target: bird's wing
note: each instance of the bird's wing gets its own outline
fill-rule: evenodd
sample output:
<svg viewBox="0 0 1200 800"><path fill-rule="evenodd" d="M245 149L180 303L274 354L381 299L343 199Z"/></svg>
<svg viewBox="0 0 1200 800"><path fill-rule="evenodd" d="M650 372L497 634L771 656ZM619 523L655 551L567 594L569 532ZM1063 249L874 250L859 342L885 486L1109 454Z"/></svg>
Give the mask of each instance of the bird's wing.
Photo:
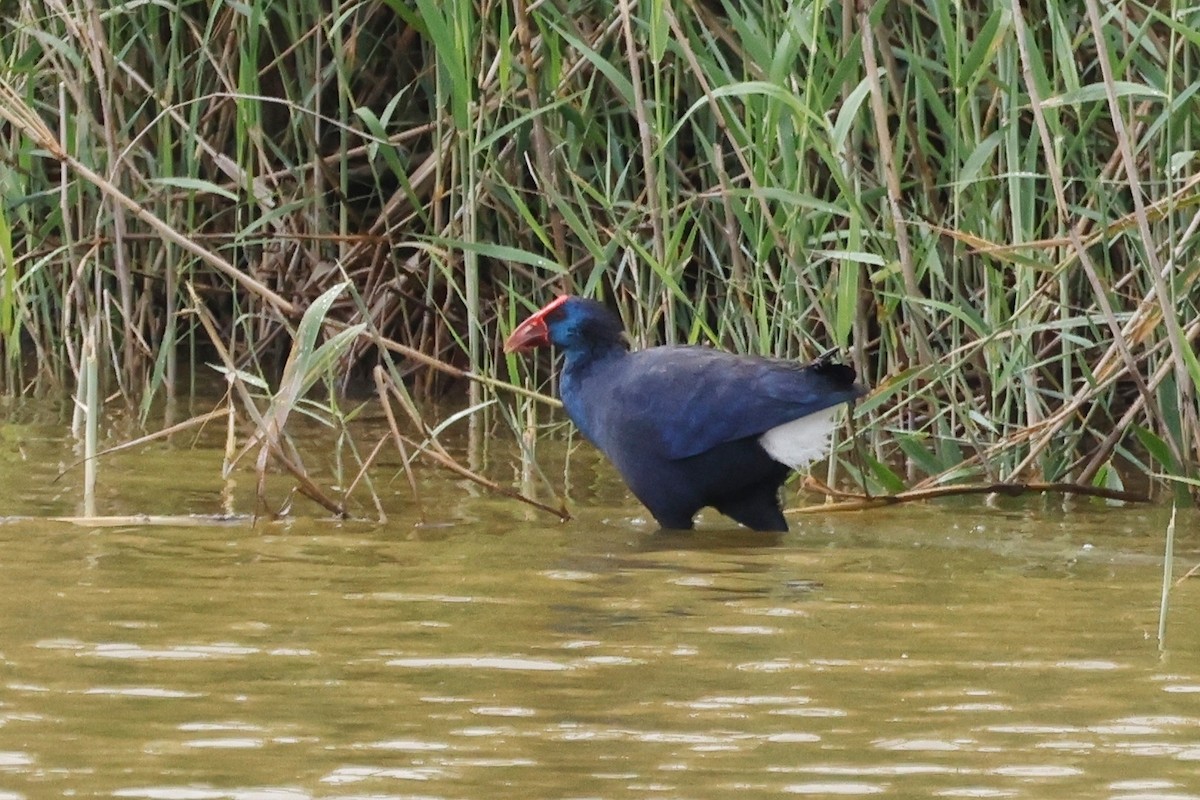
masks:
<svg viewBox="0 0 1200 800"><path fill-rule="evenodd" d="M775 427L849 400L860 394L851 368L823 361L805 366L779 360L737 355L699 347L659 347L630 354L618 388L630 423L657 441L650 442L668 459L680 459L696 455L723 443L761 434Z"/></svg>

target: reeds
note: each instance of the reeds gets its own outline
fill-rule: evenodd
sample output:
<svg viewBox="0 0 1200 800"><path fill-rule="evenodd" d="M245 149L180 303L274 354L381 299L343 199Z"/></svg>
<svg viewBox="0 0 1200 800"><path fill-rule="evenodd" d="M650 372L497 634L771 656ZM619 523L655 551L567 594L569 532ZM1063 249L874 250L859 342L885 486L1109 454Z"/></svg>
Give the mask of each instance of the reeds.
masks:
<svg viewBox="0 0 1200 800"><path fill-rule="evenodd" d="M965 483L1079 482L1120 491L1130 472L1188 477L1200 455L1200 366L1198 106L1200 10L1179 2L1003 4L637 1L399 0L359 3L126 4L103 10L88 2L21 0L3 18L0 153L0 342L5 390L78 384L84 331L96 330L107 377L132 401L172 391L220 345L236 371L271 376L286 357L306 307L344 280L353 288L323 310L328 335L362 325L329 368L330 386L395 355L388 382L410 381L420 394L465 377L525 385L520 366L500 358L496 344L521 314L558 290L604 295L620 308L637 342L689 341L798 358L842 346L874 391L857 409L866 449L855 477L873 493Z"/></svg>

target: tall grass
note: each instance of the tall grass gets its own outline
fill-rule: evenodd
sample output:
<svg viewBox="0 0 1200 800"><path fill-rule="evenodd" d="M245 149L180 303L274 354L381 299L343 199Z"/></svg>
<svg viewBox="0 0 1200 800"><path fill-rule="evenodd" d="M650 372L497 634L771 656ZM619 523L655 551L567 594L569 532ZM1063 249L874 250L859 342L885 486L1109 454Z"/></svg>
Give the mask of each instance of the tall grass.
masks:
<svg viewBox="0 0 1200 800"><path fill-rule="evenodd" d="M173 391L215 345L195 317L194 290L239 369L271 372L308 303L345 279L354 288L329 308L329 323L366 325L337 368L343 378L391 353L394 375L432 391L444 376L530 383L520 364L498 358L497 342L522 314L559 290L605 296L620 309L638 343L687 341L796 357L842 346L874 391L857 409L868 451L861 479L873 489L1006 480L1082 481L1115 488L1133 471L1188 476L1200 455L1200 362L1198 110L1200 9L1180 2L893 3L679 0L408 0L94 5L66 0L20 1L3 18L0 153L0 342L7 391L77 383L85 331L96 329L112 380L131 399Z"/></svg>

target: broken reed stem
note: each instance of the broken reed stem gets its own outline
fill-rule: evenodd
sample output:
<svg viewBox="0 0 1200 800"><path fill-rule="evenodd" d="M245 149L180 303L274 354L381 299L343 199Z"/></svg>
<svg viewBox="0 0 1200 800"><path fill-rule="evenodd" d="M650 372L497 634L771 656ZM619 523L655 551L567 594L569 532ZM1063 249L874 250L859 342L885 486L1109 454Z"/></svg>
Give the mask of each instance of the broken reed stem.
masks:
<svg viewBox="0 0 1200 800"><path fill-rule="evenodd" d="M58 522L87 527L99 527L103 528L141 526L170 527L227 527L244 523L250 519L246 516L234 515L165 515L133 514L131 515L91 516L60 516L45 518L49 521ZM7 518L11 521L21 518Z"/></svg>
<svg viewBox="0 0 1200 800"><path fill-rule="evenodd" d="M92 454L91 459L95 459L144 445L162 439L167 438L182 431L229 415L231 411L231 406L223 406L172 425L141 437L106 448ZM77 461L64 467L56 476L54 482L60 479L68 472L86 462L90 459L86 456Z"/></svg>
<svg viewBox="0 0 1200 800"><path fill-rule="evenodd" d="M368 470L374 463L387 441L387 437L383 436L379 440L361 464L359 470L343 493L342 500L344 506L360 481L367 477ZM377 492L372 490L371 495L378 514L378 521L382 524L387 524L388 518Z"/></svg>
<svg viewBox="0 0 1200 800"><path fill-rule="evenodd" d="M373 375L377 396L385 414L391 436L401 458L401 462L417 508L419 520L425 523L425 513L420 490L413 471L410 457L403 438L400 433L392 408L387 396L389 381L387 374L382 366L376 366L373 371Z"/></svg>
<svg viewBox="0 0 1200 800"><path fill-rule="evenodd" d="M848 498L845 502L785 509L785 514L804 514L831 511L857 511L909 502L917 502L953 496L988 494L997 494L1013 497L1031 493L1055 493L1088 496L1133 503L1144 503L1150 501L1149 497L1136 493L1071 483L1005 482L976 485L943 486L905 491L890 495L872 496L835 490L810 479L806 481L803 488L831 497Z"/></svg>
<svg viewBox="0 0 1200 800"><path fill-rule="evenodd" d="M562 521L569 521L572 517L565 507L555 508L528 497L520 492L490 480L458 462L443 448L433 432L424 421L405 392L393 383L377 367L376 378L378 390L382 393L381 400L386 408L389 404L388 394L403 408L415 426L426 435L425 443L418 443L399 433L389 412L389 424L393 425L393 435L401 442L406 443L444 468L493 492L554 515ZM407 458L404 448L399 447L401 454Z"/></svg>
<svg viewBox="0 0 1200 800"><path fill-rule="evenodd" d="M226 371L232 390L237 393L247 414L251 417L256 429L243 449L231 458L227 458L228 468L232 468L240 458L257 445L266 447L272 457L294 477L302 493L338 517L346 517L344 506L330 497L307 475L306 471L285 454L278 440L266 435L270 429L268 422L259 410L244 383L237 377L238 373L235 361L224 345L211 315L199 299L193 285L189 282L186 287L191 296L194 312L204 328ZM265 463L259 463L257 488L259 504L265 506L263 494L265 487Z"/></svg>
<svg viewBox="0 0 1200 800"><path fill-rule="evenodd" d="M85 516L96 516L97 458L98 422L100 402L98 380L98 368L94 337L89 334L84 343L83 362L84 385L82 393L82 400L85 406L84 469L83 503Z"/></svg>
<svg viewBox="0 0 1200 800"><path fill-rule="evenodd" d="M1172 587L1171 579L1173 574L1174 546L1175 527L1177 506L1173 504L1170 520L1167 527L1163 568L1163 576L1157 639L1160 652L1165 650L1165 640L1170 591Z"/></svg>

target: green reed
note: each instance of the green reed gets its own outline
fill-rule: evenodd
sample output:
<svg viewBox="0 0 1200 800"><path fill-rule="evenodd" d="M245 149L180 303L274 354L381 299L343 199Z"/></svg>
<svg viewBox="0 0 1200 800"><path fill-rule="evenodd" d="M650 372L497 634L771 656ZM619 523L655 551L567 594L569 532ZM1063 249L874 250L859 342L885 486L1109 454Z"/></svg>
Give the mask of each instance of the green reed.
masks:
<svg viewBox="0 0 1200 800"><path fill-rule="evenodd" d="M170 392L202 365L213 336L196 323L193 290L239 367L270 375L289 350L279 334L295 329L305 306L347 278L358 300L330 306L331 318L366 327L333 368L344 375L387 350L399 355L397 374L432 392L438 375L491 376L523 384L526 367L499 357L498 342L519 316L560 290L603 296L619 307L639 345L681 340L800 359L839 346L875 391L857 407L866 458L861 480L875 489L1037 478L1120 485L1122 471L1189 476L1200 453L1197 344L1200 332L1197 88L1200 84L1200 10L1182 3L920 3L742 2L552 0L388 0L371 3L326 2L130 4L111 7L60 0L15 4L1 23L0 150L0 334L6 391L76 383L84 330L97 330L109 380L132 400Z"/></svg>

